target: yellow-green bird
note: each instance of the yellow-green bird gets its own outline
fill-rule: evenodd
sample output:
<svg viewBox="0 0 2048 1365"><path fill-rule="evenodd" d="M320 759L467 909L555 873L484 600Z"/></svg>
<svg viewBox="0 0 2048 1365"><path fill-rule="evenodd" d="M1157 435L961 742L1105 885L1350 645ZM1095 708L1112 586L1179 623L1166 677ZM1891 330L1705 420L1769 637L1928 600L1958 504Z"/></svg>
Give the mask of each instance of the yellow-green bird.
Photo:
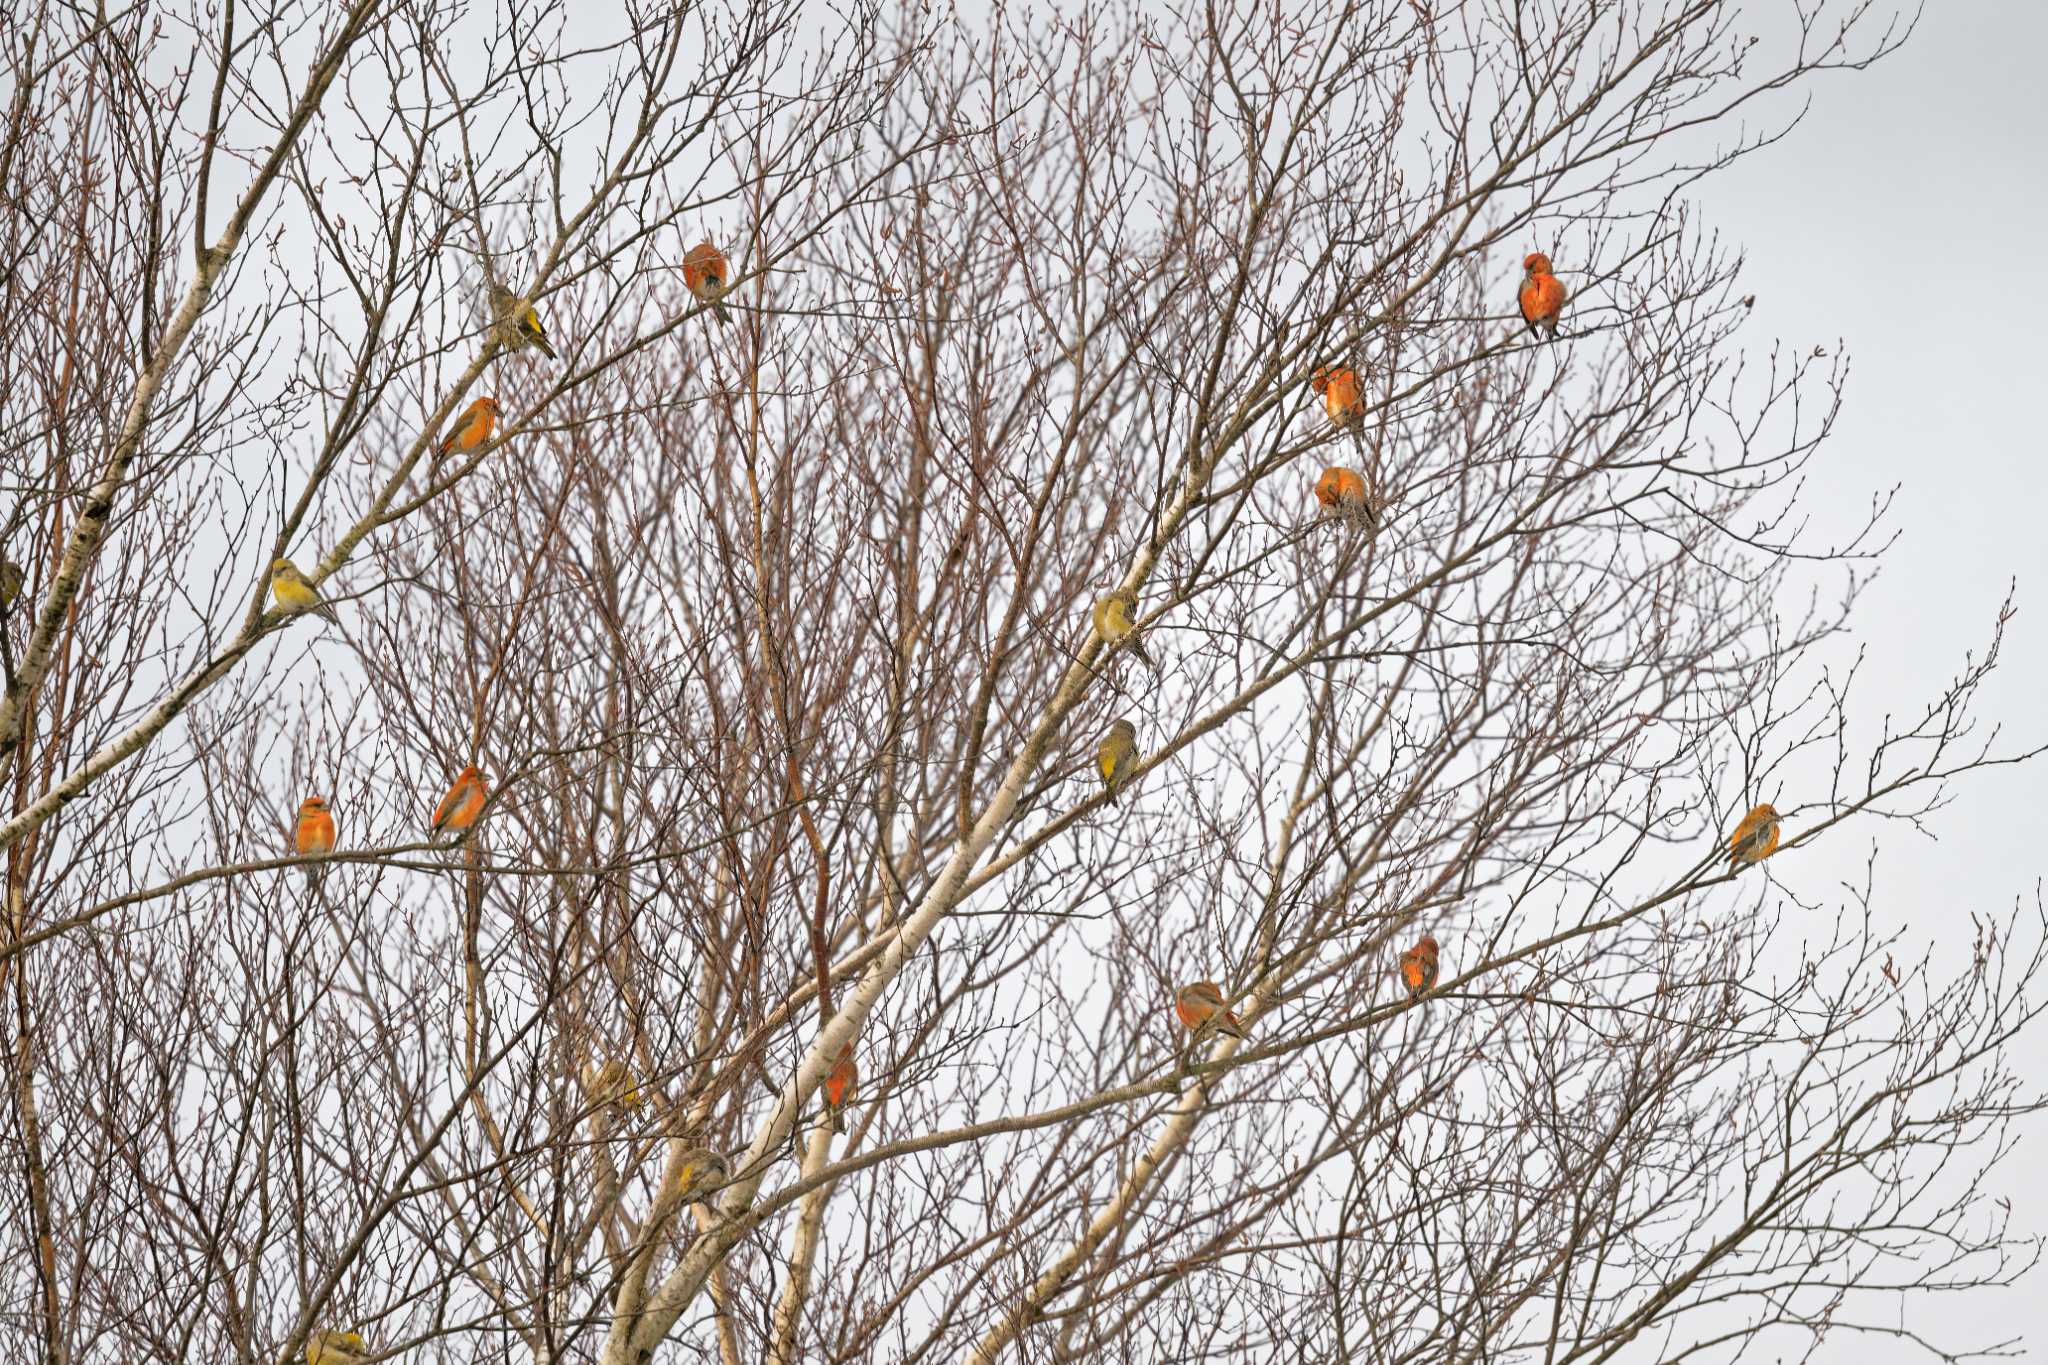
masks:
<svg viewBox="0 0 2048 1365"><path fill-rule="evenodd" d="M1136 733L1135 726L1127 719L1117 719L1099 744L1097 765L1112 801L1116 800L1122 788L1139 762L1135 743Z"/></svg>
<svg viewBox="0 0 2048 1365"><path fill-rule="evenodd" d="M338 619L331 605L324 602L317 588L287 557L273 561L270 584L273 596L278 605L288 613L310 612L331 623L339 625Z"/></svg>
<svg viewBox="0 0 2048 1365"><path fill-rule="evenodd" d="M492 286L493 307L501 325L501 335L508 350L518 350L529 344L536 346L551 359L559 359L546 334L536 309L533 304L501 287Z"/></svg>
<svg viewBox="0 0 2048 1365"><path fill-rule="evenodd" d="M638 1108L642 1102L640 1090L632 1081L629 1071L624 1063L613 1058L600 1066L584 1065L582 1078L586 1092L593 1102L607 1107L626 1108Z"/></svg>
<svg viewBox="0 0 2048 1365"><path fill-rule="evenodd" d="M700 1146L688 1149L682 1156L678 1174L679 1182L686 1202L695 1202L729 1183L731 1175L730 1163L725 1156L709 1148Z"/></svg>
<svg viewBox="0 0 2048 1365"><path fill-rule="evenodd" d="M308 1338L305 1353L307 1365L354 1365L369 1355L361 1333L322 1330L312 1333Z"/></svg>
<svg viewBox="0 0 2048 1365"><path fill-rule="evenodd" d="M0 612L4 612L11 607L18 597L25 582L26 575L22 567L10 559L0 560Z"/></svg>
<svg viewBox="0 0 2048 1365"><path fill-rule="evenodd" d="M1157 674L1159 667L1146 649L1141 636L1134 633L1134 624L1139 605L1137 594L1130 589L1118 589L1099 599L1093 608L1093 624L1097 633L1112 644L1128 641L1128 649Z"/></svg>

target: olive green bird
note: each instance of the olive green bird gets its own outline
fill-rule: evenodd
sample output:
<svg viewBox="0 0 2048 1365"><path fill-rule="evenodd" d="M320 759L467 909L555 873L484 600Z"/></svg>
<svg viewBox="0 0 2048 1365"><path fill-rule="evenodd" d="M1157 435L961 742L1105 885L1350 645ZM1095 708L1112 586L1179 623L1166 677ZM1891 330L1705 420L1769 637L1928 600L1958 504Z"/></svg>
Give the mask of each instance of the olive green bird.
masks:
<svg viewBox="0 0 2048 1365"><path fill-rule="evenodd" d="M559 360L559 356L549 341L537 311L533 304L501 287L492 285L493 310L499 322L501 340L508 350L519 350L530 344L535 346L552 360Z"/></svg>
<svg viewBox="0 0 2048 1365"><path fill-rule="evenodd" d="M0 560L0 614L10 609L19 596L26 579L26 574L22 567L10 559Z"/></svg>
<svg viewBox="0 0 2048 1365"><path fill-rule="evenodd" d="M1097 633L1112 644L1127 642L1127 648L1156 674L1160 668L1144 645L1142 635L1135 631L1135 619L1138 613L1139 603L1135 591L1119 588L1099 599L1093 609L1093 624Z"/></svg>
<svg viewBox="0 0 2048 1365"><path fill-rule="evenodd" d="M643 1101L639 1087L633 1083L629 1070L622 1061L611 1059L599 1066L585 1065L582 1078L586 1092L594 1103L609 1107L631 1109L640 1107Z"/></svg>
<svg viewBox="0 0 2048 1365"><path fill-rule="evenodd" d="M322 619L338 626L339 621L331 605L326 603L313 583L287 557L273 561L270 583L272 594L279 607L290 613L311 612Z"/></svg>
<svg viewBox="0 0 2048 1365"><path fill-rule="evenodd" d="M1097 758L1097 766L1112 801L1117 800L1121 790L1140 761L1135 742L1136 734L1135 726L1127 719L1117 719L1099 744Z"/></svg>
<svg viewBox="0 0 2048 1365"><path fill-rule="evenodd" d="M685 1202L695 1202L729 1183L731 1176L731 1164L725 1156L708 1147L691 1147L683 1153L678 1172L679 1185Z"/></svg>
<svg viewBox="0 0 2048 1365"><path fill-rule="evenodd" d="M305 1353L307 1365L352 1365L367 1358L370 1354L360 1333L323 1330L312 1333L308 1338Z"/></svg>

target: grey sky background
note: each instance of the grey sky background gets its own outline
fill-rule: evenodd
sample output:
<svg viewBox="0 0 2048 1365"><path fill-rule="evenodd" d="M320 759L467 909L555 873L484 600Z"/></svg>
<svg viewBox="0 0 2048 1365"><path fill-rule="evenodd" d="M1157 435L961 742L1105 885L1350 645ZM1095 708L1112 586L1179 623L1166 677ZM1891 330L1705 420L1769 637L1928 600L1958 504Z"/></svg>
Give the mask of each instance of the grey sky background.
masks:
<svg viewBox="0 0 2048 1365"><path fill-rule="evenodd" d="M2048 297L2048 102L2038 65L2048 46L2048 4L1932 1L1905 49L1867 72L1832 74L1813 84L1814 106L1790 137L1697 189L1708 223L1748 252L1742 285L1759 299L1746 338L1759 358L1774 337L1794 347L1845 347L1852 362L1842 415L1803 501L1820 528L1848 528L1877 493L1900 486L1890 522L1901 533L1856 613L1854 644L1867 650L1856 713L1873 729L1886 712L1915 715L1958 672L1966 652L1983 650L2007 585L2017 579L2017 614L1979 711L2016 750L2048 741L2048 563L2042 521L2048 486L2040 408L2048 377L2041 308ZM1774 872L1812 911L1788 907L1788 930L1802 912L1831 917L1875 842L1878 853L1874 906L1882 920L1906 926L1907 962L1934 943L1939 963L1961 961L1971 940L1970 912L1998 915L2034 901L2048 862L2048 759L1969 777L1930 825L1936 840L1867 822ZM2034 1354L2048 1346L2048 1266L2015 1287L1919 1301L1905 1321L1940 1327L1951 1344L1987 1345L2025 1331ZM2048 1234L2048 1124L2034 1121L1992 1184L2012 1200L2015 1229ZM1926 1360L1900 1340L1838 1334L1820 1352L1822 1360ZM2048 1088L2048 1031L2037 1028L2022 1049L2037 1092Z"/></svg>
<svg viewBox="0 0 2048 1365"><path fill-rule="evenodd" d="M1917 716L1989 641L2000 602L2017 579L2017 608L1998 671L1977 704L1984 724L2002 723L2008 751L2048 742L2048 562L2041 523L2048 481L2035 405L2048 386L2048 352L2035 313L2048 293L2048 109L2037 68L2048 43L2048 2L1933 0L1905 48L1867 72L1829 73L1801 87L1813 104L1789 137L1691 190L1704 226L1747 254L1741 287L1759 300L1741 338L1759 366L1777 341L1793 352L1845 349L1852 361L1841 416L1800 497L1818 545L1855 531L1875 499L1899 488L1886 525L1898 533L1834 658L1866 654L1851 711L1863 727L1851 744L1866 753L1886 715ZM1785 971L1795 971L1803 917L1824 937L1876 851L1873 909L1881 924L1902 927L1901 965L1933 952L1936 980L1950 979L1968 959L1971 911L1995 918L2032 903L2048 862L2048 757L2028 765L1970 775L1931 823L1932 840L1894 823L1856 821L1743 883L1737 894L1782 904ZM2011 1288L1902 1300L1894 1311L1860 1299L1845 1317L1901 1320L1954 1347L1985 1347L2026 1333L2035 1353L2048 1349L2048 1266ZM2048 1122L2035 1121L1990 1183L2013 1202L2014 1229L2048 1234ZM1927 1361L1928 1355L1898 1337L1836 1332L1813 1356L1825 1362ZM2048 1090L2048 1024L2024 1041L2028 1068ZM1789 0L1757 0L1742 17L1745 25L1786 21ZM1748 1355L1772 1360L1805 1346L1798 1334L1779 1334ZM1797 97L1761 108L1750 130L1775 126L1798 109ZM987 3L969 0L957 10L970 32L986 22ZM1793 809L1803 797L1791 787L1758 793ZM1502 249L1501 280L1511 290L1518 250ZM1652 1359L1660 1343L1642 1342L1636 1359Z"/></svg>
<svg viewBox="0 0 2048 1365"><path fill-rule="evenodd" d="M2048 5L2031 0L1933 1L1904 49L1868 71L1832 73L1805 84L1797 98L1760 108L1750 130L1777 125L1809 94L1813 105L1787 138L1691 190L1704 226L1747 253L1741 287L1759 299L1742 339L1759 366L1775 340L1793 351L1845 349L1852 361L1841 415L1800 499L1818 545L1856 530L1875 499L1899 488L1886 526L1900 533L1859 606L1836 661L1866 651L1853 708L1864 753L1887 715L1916 716L1989 641L2000 602L2017 579L2017 607L1998 670L1976 707L1985 724L2002 723L2009 751L2048 742L2048 719L2039 703L2048 680L2048 554L2043 554L2044 444L2032 408L2048 384L2048 353L2035 312L2048 292L2048 105L2035 68L2048 45ZM2048 757L2029 765L1970 775L1922 837L1901 825L1862 820L1771 866L1771 878L1748 878L1737 894L1783 904L1782 952L1796 954L1802 916L1824 937L1876 849L1873 909L1881 924L1902 927L1901 965L1933 952L1936 980L1951 978L1968 957L1971 912L1997 917L2033 900L2048 863ZM1951 1346L1984 1347L2026 1333L2035 1352L2048 1348L2048 1266L2011 1288L1903 1301L1889 1314L1865 1298L1845 1315L1861 1322L1895 1317ZM2048 1121L2032 1123L1991 1184L2012 1201L2015 1230L2048 1234ZM1836 1332L1813 1357L1828 1362L1927 1361L1926 1353L1897 1338ZM2048 1089L2048 1026L2024 1041L2030 1068ZM1746 26L1786 19L1788 0L1757 0L1742 17ZM1752 1354L1774 1360L1805 1343L1792 1333L1771 1338ZM970 0L957 9L970 32L986 21L988 5ZM1511 289L1516 252L1502 249L1502 280ZM1801 792L1787 788L1779 804L1799 806Z"/></svg>
<svg viewBox="0 0 2048 1365"><path fill-rule="evenodd" d="M1838 658L1867 652L1853 707L1865 749L1887 713L1915 717L1989 640L2000 601L2017 579L2016 607L1999 669L1976 707L1985 724L2002 723L2007 751L2048 743L2048 553L2043 550L2048 481L2038 408L2048 389L2048 347L2037 312L2048 297L2048 100L2037 68L2048 45L2048 4L2038 0L1932 0L1910 43L1869 72L1829 74L1808 84L1813 106L1788 138L1692 190L1705 226L1747 253L1741 287L1759 300L1742 338L1759 364L1775 339L1794 351L1843 348L1852 360L1842 414L1801 499L1821 543L1860 524L1873 498L1899 488L1887 525L1900 533L1858 608ZM2048 760L1968 776L1923 838L1902 826L1864 820L1744 881L1739 895L1786 901L1780 943L1794 953L1803 915L1824 935L1876 847L1874 908L1882 923L1903 926L1902 965L1935 951L1937 980L1967 959L1971 915L2004 917L2018 900L2031 909L2048 866ZM1936 1330L1945 1346L1985 1346L2026 1333L2035 1355L2048 1349L2048 1266L2013 1287L1902 1303L1904 1322ZM1991 1183L2012 1201L2015 1230L2048 1234L2048 1121L2035 1120ZM1925 1361L1928 1355L1893 1337L1834 1334L1815 1356L1829 1362ZM2037 1092L2048 1088L2048 1022L2022 1044ZM1786 1334L1754 1354L1772 1360L1803 1343ZM985 6L964 2L960 11L972 29ZM1751 14L1768 14L1788 0L1756 0ZM1763 116L1766 124L1797 107L1782 103ZM1788 789L1778 804L1798 807L1801 793ZM1519 253L1502 251L1503 280Z"/></svg>

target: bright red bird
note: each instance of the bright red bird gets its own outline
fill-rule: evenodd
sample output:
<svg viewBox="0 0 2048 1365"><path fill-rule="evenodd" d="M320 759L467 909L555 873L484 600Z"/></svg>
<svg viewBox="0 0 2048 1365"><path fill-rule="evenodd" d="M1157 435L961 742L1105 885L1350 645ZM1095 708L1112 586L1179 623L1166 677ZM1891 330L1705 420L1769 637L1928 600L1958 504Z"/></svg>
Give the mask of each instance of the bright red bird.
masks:
<svg viewBox="0 0 2048 1365"><path fill-rule="evenodd" d="M1519 291L1520 310L1532 333L1540 337L1547 333L1553 339L1556 335L1560 316L1567 299L1566 289L1552 272L1552 265L1547 255L1539 252L1525 257L1525 276Z"/></svg>
<svg viewBox="0 0 2048 1365"><path fill-rule="evenodd" d="M842 1050L837 1062L824 1083L824 1090L834 1132L844 1132L843 1110L853 1096L857 1085L858 1075L852 1044L848 1043Z"/></svg>

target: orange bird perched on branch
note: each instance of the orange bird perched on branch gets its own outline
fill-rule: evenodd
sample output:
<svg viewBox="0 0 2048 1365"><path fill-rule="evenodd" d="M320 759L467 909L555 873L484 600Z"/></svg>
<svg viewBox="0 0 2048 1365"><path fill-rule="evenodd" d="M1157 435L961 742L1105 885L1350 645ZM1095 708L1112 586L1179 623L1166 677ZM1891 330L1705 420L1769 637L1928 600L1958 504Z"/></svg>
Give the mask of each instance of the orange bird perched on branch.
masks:
<svg viewBox="0 0 2048 1365"><path fill-rule="evenodd" d="M1551 339L1556 336L1560 316L1567 299L1566 289L1552 272L1552 265L1547 255L1539 252L1525 257L1525 276L1519 291L1520 310L1533 335L1543 336L1546 328Z"/></svg>
<svg viewBox="0 0 2048 1365"><path fill-rule="evenodd" d="M710 305L718 323L723 326L730 322L729 314L722 300L731 287L730 264L722 252L707 240L691 248L684 257L683 270L685 286L693 296Z"/></svg>
<svg viewBox="0 0 2048 1365"><path fill-rule="evenodd" d="M437 447L435 456L436 462L452 453L465 454L475 450L489 440L500 412L500 403L493 397L479 397L460 414Z"/></svg>
<svg viewBox="0 0 2048 1365"><path fill-rule="evenodd" d="M1439 965L1439 945L1432 935L1423 935L1413 947L1402 954L1399 964L1401 978L1408 991L1411 1000L1418 998L1432 989L1438 977Z"/></svg>
<svg viewBox="0 0 2048 1365"><path fill-rule="evenodd" d="M1249 1037L1235 1014L1224 1008L1225 998L1221 988L1214 982L1205 980L1193 983L1180 989L1175 997L1175 1012L1182 1025L1197 1036L1209 1028L1231 1037L1244 1040Z"/></svg>
<svg viewBox="0 0 2048 1365"><path fill-rule="evenodd" d="M1325 469L1315 485L1315 495L1319 503L1329 512L1344 520L1368 526L1373 525L1376 519L1365 480L1361 474L1347 467L1332 466Z"/></svg>
<svg viewBox="0 0 2048 1365"><path fill-rule="evenodd" d="M828 1075L824 1084L824 1090L834 1133L844 1132L843 1112L853 1095L857 1084L858 1074L853 1052L853 1045L849 1042L842 1050L833 1069Z"/></svg>
<svg viewBox="0 0 2048 1365"><path fill-rule="evenodd" d="M1756 805L1747 813L1729 839L1731 853L1730 866L1734 870L1744 865L1758 863L1770 856L1778 846L1780 835L1780 815L1770 803Z"/></svg>
<svg viewBox="0 0 2048 1365"><path fill-rule="evenodd" d="M1365 414L1365 405L1358 376L1355 370L1346 366L1327 366L1317 370L1311 378L1311 388L1322 397L1327 414L1334 427L1351 429L1355 437L1359 435Z"/></svg>
<svg viewBox="0 0 2048 1365"><path fill-rule="evenodd" d="M464 833L474 826L484 807L489 792L483 774L478 767L471 765L461 771L435 810L430 825L430 834L439 834L445 831Z"/></svg>
<svg viewBox="0 0 2048 1365"><path fill-rule="evenodd" d="M293 845L295 852L302 856L316 856L331 852L335 846L337 834L336 825L327 800L318 795L306 799L300 807L294 832ZM318 885L322 869L309 866L306 870L309 883Z"/></svg>

